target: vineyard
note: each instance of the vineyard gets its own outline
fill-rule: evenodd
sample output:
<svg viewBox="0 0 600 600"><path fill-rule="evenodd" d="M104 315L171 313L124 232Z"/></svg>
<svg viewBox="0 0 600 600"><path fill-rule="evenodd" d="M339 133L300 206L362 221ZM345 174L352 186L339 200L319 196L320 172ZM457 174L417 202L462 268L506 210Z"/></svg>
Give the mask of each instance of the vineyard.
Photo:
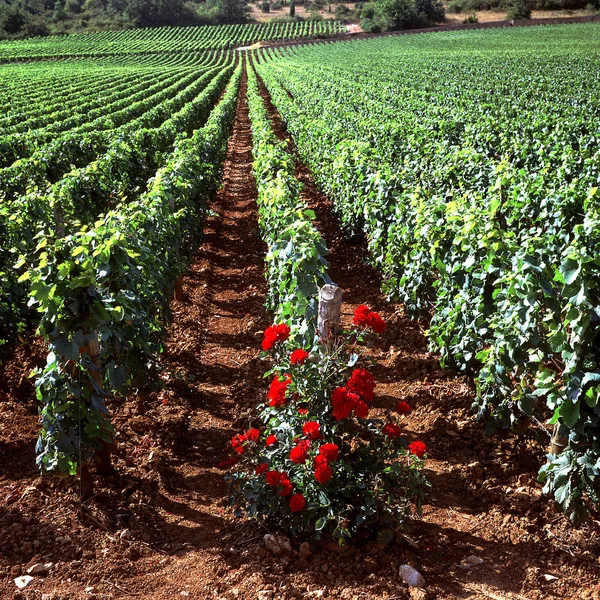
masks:
<svg viewBox="0 0 600 600"><path fill-rule="evenodd" d="M0 544L0 591L3 597L56 599L97 597L290 598L596 598L600 477L600 287L600 111L600 25L588 24L461 31L321 43L312 40L341 34L345 27L334 20L289 23L128 30L0 42L0 254L0 524L7 534ZM276 40L306 42L259 46Z"/></svg>
<svg viewBox="0 0 600 600"><path fill-rule="evenodd" d="M84 34L74 34L49 38L33 38L17 42L0 42L0 62L19 61L25 59L84 57L100 57L173 53L215 50L226 50L259 42L281 40L293 40L317 37L330 37L345 31L345 27L337 21L306 21L308 22L284 23L248 24L178 28L174 27L151 28Z"/></svg>

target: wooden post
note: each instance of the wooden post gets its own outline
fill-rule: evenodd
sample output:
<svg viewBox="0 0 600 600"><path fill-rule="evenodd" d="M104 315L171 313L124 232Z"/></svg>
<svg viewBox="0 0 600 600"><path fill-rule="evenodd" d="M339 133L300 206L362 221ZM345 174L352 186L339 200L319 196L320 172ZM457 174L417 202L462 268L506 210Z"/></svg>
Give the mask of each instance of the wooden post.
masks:
<svg viewBox="0 0 600 600"><path fill-rule="evenodd" d="M559 434L560 424L556 423L554 426L553 434L551 440L550 446L548 452L553 455L557 456L562 453L566 446L567 446L568 440Z"/></svg>
<svg viewBox="0 0 600 600"><path fill-rule="evenodd" d="M320 289L319 296L319 302L317 331L320 338L328 342L331 336L339 326L341 314L341 310L343 291L335 284L326 284Z"/></svg>
<svg viewBox="0 0 600 600"><path fill-rule="evenodd" d="M174 292L174 300L177 301L181 301L184 299L183 282L183 276L179 276L176 281L175 283Z"/></svg>
<svg viewBox="0 0 600 600"><path fill-rule="evenodd" d="M102 440L102 448L96 452L94 459L98 475L110 475L114 473L114 469L112 465L111 456L111 445ZM103 386L102 377L100 370L100 346L97 335L95 332L87 348L91 361L98 370L95 369L91 371L91 375L97 385L101 390Z"/></svg>

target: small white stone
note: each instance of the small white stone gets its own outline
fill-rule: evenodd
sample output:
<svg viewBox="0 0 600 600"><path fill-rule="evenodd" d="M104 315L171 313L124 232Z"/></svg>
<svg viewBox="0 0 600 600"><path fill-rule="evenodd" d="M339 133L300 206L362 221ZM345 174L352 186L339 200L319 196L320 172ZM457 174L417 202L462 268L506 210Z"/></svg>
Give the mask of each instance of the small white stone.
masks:
<svg viewBox="0 0 600 600"><path fill-rule="evenodd" d="M415 569L411 566L406 564L399 567L399 572L400 576L403 581L412 587L424 587L425 583L423 576Z"/></svg>
<svg viewBox="0 0 600 600"><path fill-rule="evenodd" d="M47 563L37 563L30 567L27 571L28 575L40 575L38 576L46 575L53 568L54 564L51 562Z"/></svg>
<svg viewBox="0 0 600 600"><path fill-rule="evenodd" d="M24 575L26 576L21 576L14 579L14 582L17 588L22 589L26 587L32 582L34 578L33 577L29 575Z"/></svg>
<svg viewBox="0 0 600 600"><path fill-rule="evenodd" d="M131 532L129 529L125 529L121 531L119 535L120 539L122 539L127 540L131 538Z"/></svg>
<svg viewBox="0 0 600 600"><path fill-rule="evenodd" d="M471 565L472 566L476 566L484 563L484 560L477 556L473 555L471 555L465 559L465 562Z"/></svg>
<svg viewBox="0 0 600 600"><path fill-rule="evenodd" d="M558 577L551 574L543 574L543 578L547 581L549 582L554 581L559 579Z"/></svg>

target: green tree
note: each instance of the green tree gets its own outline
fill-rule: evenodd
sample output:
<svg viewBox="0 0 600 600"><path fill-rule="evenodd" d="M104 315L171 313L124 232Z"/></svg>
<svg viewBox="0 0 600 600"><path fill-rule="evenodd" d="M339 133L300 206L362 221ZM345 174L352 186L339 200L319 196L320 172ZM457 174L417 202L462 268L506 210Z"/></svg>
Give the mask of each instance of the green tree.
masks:
<svg viewBox="0 0 600 600"><path fill-rule="evenodd" d="M27 21L25 14L19 8L10 8L0 15L0 24L2 29L10 34L17 34L22 30Z"/></svg>

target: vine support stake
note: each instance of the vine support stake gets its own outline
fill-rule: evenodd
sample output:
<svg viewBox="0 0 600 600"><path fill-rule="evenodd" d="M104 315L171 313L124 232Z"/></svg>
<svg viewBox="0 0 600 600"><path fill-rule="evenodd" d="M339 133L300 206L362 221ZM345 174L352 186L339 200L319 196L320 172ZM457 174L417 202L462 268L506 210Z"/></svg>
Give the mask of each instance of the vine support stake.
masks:
<svg viewBox="0 0 600 600"><path fill-rule="evenodd" d="M339 327L343 293L340 287L336 284L326 284L319 290L319 303L317 329L318 334L320 338L328 342L332 336Z"/></svg>
<svg viewBox="0 0 600 600"><path fill-rule="evenodd" d="M174 300L177 301L181 301L184 299L183 282L183 276L179 276L176 281L175 283L174 292Z"/></svg>
<svg viewBox="0 0 600 600"><path fill-rule="evenodd" d="M548 453L557 456L562 453L567 444L568 440L564 436L560 435L560 427L559 423L554 424L554 428Z"/></svg>
<svg viewBox="0 0 600 600"><path fill-rule="evenodd" d="M111 446L107 441L102 441L102 448L97 451L94 458L97 474L106 476L114 474L114 469L112 465L111 452ZM91 375L99 388L102 389L103 385L102 377L100 371L100 346L97 333L94 334L88 346L87 350L94 365L98 370L91 371Z"/></svg>

